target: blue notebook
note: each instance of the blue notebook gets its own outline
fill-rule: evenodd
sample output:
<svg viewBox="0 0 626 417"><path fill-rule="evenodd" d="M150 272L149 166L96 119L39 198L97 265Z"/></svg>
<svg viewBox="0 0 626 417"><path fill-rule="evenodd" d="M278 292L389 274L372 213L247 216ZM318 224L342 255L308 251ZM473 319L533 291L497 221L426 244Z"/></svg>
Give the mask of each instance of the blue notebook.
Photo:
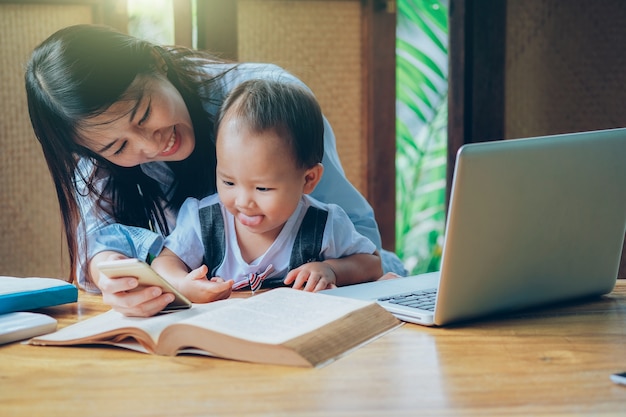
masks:
<svg viewBox="0 0 626 417"><path fill-rule="evenodd" d="M0 314L15 312L26 311L63 304L77 302L78 292L75 286L60 279L31 277L32 278L23 278L0 276Z"/></svg>

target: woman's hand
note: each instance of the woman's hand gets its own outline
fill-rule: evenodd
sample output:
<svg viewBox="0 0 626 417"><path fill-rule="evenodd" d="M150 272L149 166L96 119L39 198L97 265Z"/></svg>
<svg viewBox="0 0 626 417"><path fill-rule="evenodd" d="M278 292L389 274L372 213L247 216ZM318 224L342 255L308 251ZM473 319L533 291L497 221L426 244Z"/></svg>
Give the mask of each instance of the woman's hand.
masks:
<svg viewBox="0 0 626 417"><path fill-rule="evenodd" d="M99 262L121 259L126 259L127 257L116 252L102 252L93 257L90 263L91 277L102 293L103 302L108 305L113 309L127 316L147 317L152 316L163 310L166 306L174 300L174 295L169 293L163 293L161 288L152 286L138 289L138 282L137 278L131 276L125 277L111 278L103 274L98 270L97 266Z"/></svg>

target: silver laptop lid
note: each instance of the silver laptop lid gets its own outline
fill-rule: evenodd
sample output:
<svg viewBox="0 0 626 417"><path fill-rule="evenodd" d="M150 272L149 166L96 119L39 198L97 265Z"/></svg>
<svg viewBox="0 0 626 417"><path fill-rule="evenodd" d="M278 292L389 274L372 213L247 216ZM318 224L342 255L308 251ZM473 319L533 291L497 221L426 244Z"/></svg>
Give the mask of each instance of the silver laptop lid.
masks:
<svg viewBox="0 0 626 417"><path fill-rule="evenodd" d="M434 322L439 325L494 313L610 292L615 284L626 227L626 129L599 131L473 144L462 147L458 154L449 209L438 299Z"/></svg>

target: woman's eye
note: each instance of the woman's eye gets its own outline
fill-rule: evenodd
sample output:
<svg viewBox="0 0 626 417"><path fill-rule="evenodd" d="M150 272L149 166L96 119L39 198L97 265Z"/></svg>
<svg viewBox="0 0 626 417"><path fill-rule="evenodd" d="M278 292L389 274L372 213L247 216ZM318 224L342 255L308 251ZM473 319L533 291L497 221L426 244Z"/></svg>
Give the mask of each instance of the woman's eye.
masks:
<svg viewBox="0 0 626 417"><path fill-rule="evenodd" d="M149 104L143 116L138 122L139 126L146 122L149 117L151 113L151 105Z"/></svg>
<svg viewBox="0 0 626 417"><path fill-rule="evenodd" d="M114 155L119 155L123 153L127 145L127 142L124 142L118 149L118 150L114 152Z"/></svg>

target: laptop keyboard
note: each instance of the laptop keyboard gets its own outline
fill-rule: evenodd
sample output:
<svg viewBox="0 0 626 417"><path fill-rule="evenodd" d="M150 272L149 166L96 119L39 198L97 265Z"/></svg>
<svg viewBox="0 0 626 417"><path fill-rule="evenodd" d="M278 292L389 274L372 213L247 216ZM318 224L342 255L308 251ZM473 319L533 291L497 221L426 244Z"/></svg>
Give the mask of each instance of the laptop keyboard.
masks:
<svg viewBox="0 0 626 417"><path fill-rule="evenodd" d="M429 289L409 292L392 296L378 298L378 301L384 301L395 304L430 311L434 311L437 289L433 288L434 289Z"/></svg>

